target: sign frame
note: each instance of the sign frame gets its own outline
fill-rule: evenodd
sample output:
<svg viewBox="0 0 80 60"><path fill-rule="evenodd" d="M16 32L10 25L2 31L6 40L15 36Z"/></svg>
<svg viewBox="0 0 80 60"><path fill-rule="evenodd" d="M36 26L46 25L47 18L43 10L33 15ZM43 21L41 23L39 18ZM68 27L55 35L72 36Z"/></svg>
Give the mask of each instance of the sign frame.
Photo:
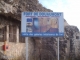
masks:
<svg viewBox="0 0 80 60"><path fill-rule="evenodd" d="M24 37L63 37L64 35L64 23L63 12L22 12L21 17L21 35ZM49 33L51 32L46 33L42 32L34 32L36 33L32 32L28 32L30 33L26 32L26 27L27 29L26 24L26 19L29 18L28 21L28 22L32 21L29 19L33 17L43 17L44 18L45 17L54 18L58 17L58 24L59 28L58 26L59 31L57 32L53 32Z"/></svg>

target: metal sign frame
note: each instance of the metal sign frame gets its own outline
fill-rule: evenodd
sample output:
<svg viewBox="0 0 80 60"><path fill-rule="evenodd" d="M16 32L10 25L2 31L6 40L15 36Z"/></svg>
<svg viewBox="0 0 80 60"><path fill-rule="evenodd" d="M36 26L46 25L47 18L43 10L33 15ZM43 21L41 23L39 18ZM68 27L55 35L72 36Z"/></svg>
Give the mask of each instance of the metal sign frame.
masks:
<svg viewBox="0 0 80 60"><path fill-rule="evenodd" d="M61 12L22 12L21 21L21 35L25 37L52 37L50 36L54 37L52 36L56 37L54 36L58 37L62 36L60 37L64 36L64 24L63 13Z"/></svg>
<svg viewBox="0 0 80 60"><path fill-rule="evenodd" d="M28 60L28 37L55 37L55 36L58 37L58 41L57 41L58 43L57 43L57 46L58 46L58 60L59 60L59 37L63 37L64 36L64 19L63 19L63 12L22 12L22 14L21 14L21 34L23 37L27 37L25 39L26 40L26 60ZM43 19L44 17L48 17L48 18L58 18L58 31L56 32L55 31L51 31L51 30L50 31L49 32L44 32L44 29L42 30L40 29L40 31L37 32L37 30L36 29L39 29L38 25L39 26L40 23L40 20L38 20L39 19L38 17L42 17ZM34 26L35 25L35 31L34 28L32 27L32 31L31 28L29 28L25 26ZM45 20L42 20L42 21L45 21L44 24L47 22ZM50 20L49 19L47 23L49 24L49 22ZM32 18L35 17L35 18ZM34 21L34 24L33 21ZM47 20L47 19L46 20ZM53 25L53 24L52 24ZM41 26L41 25L40 25ZM51 26L51 25L50 25ZM28 29L27 28L28 28ZM26 30L27 29L27 30ZM42 32L41 32L42 31ZM51 31L51 32L50 31Z"/></svg>

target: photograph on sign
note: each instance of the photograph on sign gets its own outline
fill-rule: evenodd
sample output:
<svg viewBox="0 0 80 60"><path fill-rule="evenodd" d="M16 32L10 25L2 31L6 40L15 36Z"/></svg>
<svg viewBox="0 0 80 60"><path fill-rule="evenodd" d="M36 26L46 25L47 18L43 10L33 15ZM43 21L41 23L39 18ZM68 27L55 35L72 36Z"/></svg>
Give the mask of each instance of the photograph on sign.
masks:
<svg viewBox="0 0 80 60"><path fill-rule="evenodd" d="M63 17L62 16L60 17L59 13L56 17L55 15L53 16L54 15L49 15L45 16L43 13L43 15L39 15L41 12L37 12L37 15L33 14L35 13L33 11L32 14L28 13L24 13L23 11L22 16L22 25L21 23L22 26L21 31L22 29L21 33L22 31L22 36L61 36L62 35L63 37L64 33L64 26L62 25L64 25L63 21ZM44 13L45 13L47 12L42 12ZM55 12L55 14L56 14L56 13Z"/></svg>
<svg viewBox="0 0 80 60"><path fill-rule="evenodd" d="M48 33L52 32L50 33L57 32L58 32L58 18L56 17L57 18L53 17L34 17L32 18L27 18L26 21L27 19L26 23L26 27L27 31L25 32L40 32L38 33L43 32L47 33L48 31Z"/></svg>

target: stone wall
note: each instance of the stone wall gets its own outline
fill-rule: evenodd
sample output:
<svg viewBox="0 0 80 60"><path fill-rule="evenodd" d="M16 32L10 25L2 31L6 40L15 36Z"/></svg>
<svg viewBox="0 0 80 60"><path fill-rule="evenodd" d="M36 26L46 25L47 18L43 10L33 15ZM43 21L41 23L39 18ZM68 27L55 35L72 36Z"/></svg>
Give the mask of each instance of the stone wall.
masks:
<svg viewBox="0 0 80 60"><path fill-rule="evenodd" d="M9 59L10 60L26 60L26 43L19 43L7 42L7 44L9 47L6 51L5 53ZM37 38L37 40L31 39L33 38L28 38L28 57L29 59L27 60L35 60L36 58L35 54L36 55L39 55L35 53L36 49L36 44L37 44L38 47L39 43L38 45L39 42ZM4 53L2 49L2 47L4 43L5 42L0 42L0 52ZM37 51L38 51L38 50L37 49ZM36 42L36 43L35 43L35 42Z"/></svg>
<svg viewBox="0 0 80 60"><path fill-rule="evenodd" d="M24 54L25 56L25 43L14 43L10 42L6 44L10 47L6 50L5 54L9 57L7 58L17 60L19 59L23 59L24 60L23 57L26 57L22 55ZM2 49L2 45L5 43L1 42L0 43L0 52L4 53ZM22 56L22 57L21 58L21 56ZM14 58L15 58L16 59L14 59Z"/></svg>
<svg viewBox="0 0 80 60"><path fill-rule="evenodd" d="M74 36L73 40L74 42L75 53L76 57L79 56L80 52L79 53L80 49L80 33L75 33Z"/></svg>
<svg viewBox="0 0 80 60"><path fill-rule="evenodd" d="M53 59L57 60L57 38L52 37L40 38L42 37L37 37L35 38L29 38L28 43L28 52L29 58L28 56L29 60L53 60ZM76 37L72 36L76 34L74 33L79 33L76 31L78 31L76 27L72 27L75 29L72 31L71 29L73 28L69 26L68 25L65 29L66 33L65 32L66 36L67 37L60 38L60 59L65 60L67 57L67 60L69 56L72 56L71 58L73 58L73 55L72 57L73 53L76 53L73 51L73 47L75 49L77 48L73 45L72 40L74 43L74 39L72 39ZM9 48L6 52L6 54L10 60L12 59L15 60L27 60L25 59L26 49L26 44L24 43L17 43L7 42L7 43L9 47ZM0 43L0 52L4 52L2 50L2 45L5 43L1 42Z"/></svg>

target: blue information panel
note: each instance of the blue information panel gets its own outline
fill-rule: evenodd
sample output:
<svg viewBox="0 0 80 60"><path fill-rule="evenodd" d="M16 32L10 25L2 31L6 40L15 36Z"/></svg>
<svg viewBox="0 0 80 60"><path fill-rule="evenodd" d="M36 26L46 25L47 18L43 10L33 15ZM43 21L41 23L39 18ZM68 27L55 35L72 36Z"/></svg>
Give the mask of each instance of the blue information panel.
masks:
<svg viewBox="0 0 80 60"><path fill-rule="evenodd" d="M64 36L64 24L63 13L61 12L22 12L21 19L21 35L25 37L52 37L53 36L54 37L55 36L57 37L62 36L60 37Z"/></svg>

